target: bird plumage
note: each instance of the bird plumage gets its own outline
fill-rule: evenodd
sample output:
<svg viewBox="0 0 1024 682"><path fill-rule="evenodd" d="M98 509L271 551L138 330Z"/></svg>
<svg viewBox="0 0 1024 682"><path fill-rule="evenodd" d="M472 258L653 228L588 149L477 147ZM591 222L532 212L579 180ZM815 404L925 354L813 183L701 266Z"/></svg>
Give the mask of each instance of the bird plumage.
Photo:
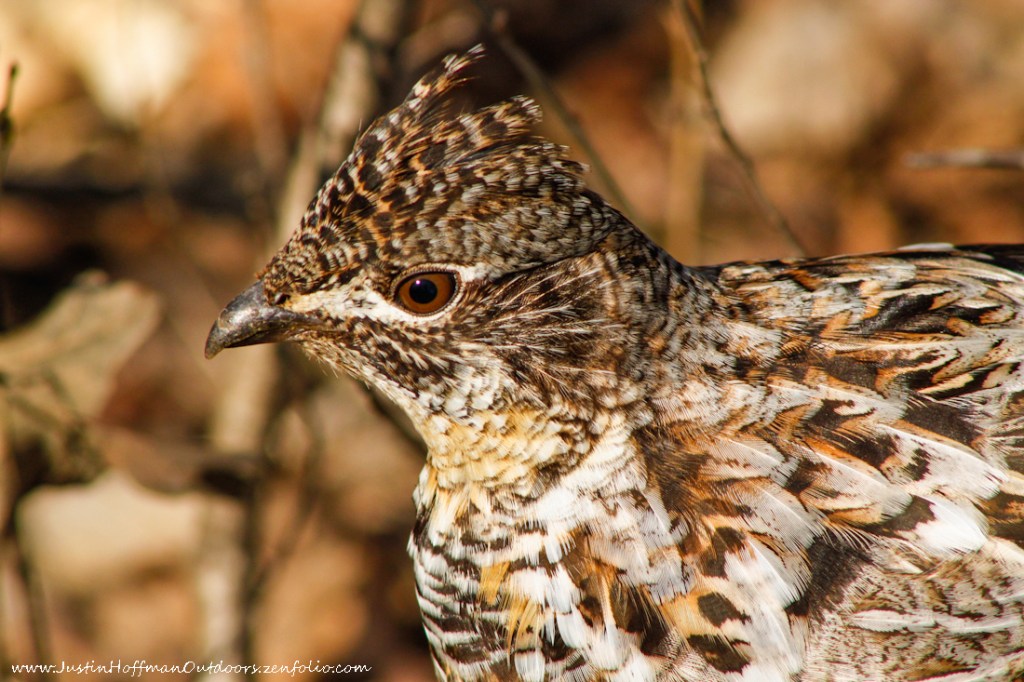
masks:
<svg viewBox="0 0 1024 682"><path fill-rule="evenodd" d="M1007 680L1024 675L1024 307L1024 247L925 247L882 254L688 268L677 263L582 183L582 169L558 146L529 136L540 110L524 97L469 113L452 114L446 104L475 50L422 79L402 105L373 124L308 209L301 226L251 287L225 310L208 339L208 355L228 346L291 338L314 356L378 387L409 414L429 448L415 498L418 516L410 541L422 619L442 679L773 680ZM420 285L426 313L408 307L398 290ZM453 283L441 301L429 277Z"/></svg>

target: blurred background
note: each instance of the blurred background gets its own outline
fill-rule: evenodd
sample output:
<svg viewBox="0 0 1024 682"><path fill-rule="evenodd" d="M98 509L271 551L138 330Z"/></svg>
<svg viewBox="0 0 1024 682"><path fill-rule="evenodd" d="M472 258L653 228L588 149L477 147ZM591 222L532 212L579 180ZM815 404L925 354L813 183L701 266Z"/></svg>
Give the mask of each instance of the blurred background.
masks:
<svg viewBox="0 0 1024 682"><path fill-rule="evenodd" d="M243 288L290 232L319 184L344 157L361 127L401 100L414 80L448 54L481 42L489 47L464 95L467 107L526 92L546 109L540 133L567 145L592 168L591 183L683 262L694 264L876 250L922 241L1024 242L1024 5L1018 0L723 0L692 5L723 122L754 163L764 193L789 223L790 237L750 190L747 168L710 124L692 37L677 5L664 0L177 0L0 0L0 239L0 679L36 677L11 674L10 663L184 664L188 661L367 665L369 672L305 678L432 680L405 547L413 512L410 496L423 458L416 436L386 403L346 378L328 376L289 347L247 347L204 361L204 337L223 304ZM947 151L1015 152L1017 170L938 165Z"/></svg>

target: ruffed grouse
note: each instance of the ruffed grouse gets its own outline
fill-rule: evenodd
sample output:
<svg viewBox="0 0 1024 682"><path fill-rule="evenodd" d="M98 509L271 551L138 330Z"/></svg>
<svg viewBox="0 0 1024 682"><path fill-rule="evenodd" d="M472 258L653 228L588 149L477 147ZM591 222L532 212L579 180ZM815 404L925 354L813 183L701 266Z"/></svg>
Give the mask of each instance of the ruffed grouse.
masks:
<svg viewBox="0 0 1024 682"><path fill-rule="evenodd" d="M1022 679L1024 664L1024 247L917 247L891 253L690 268L676 262L582 183L580 165L566 158L564 148L530 136L539 108L523 97L457 116L445 106L475 50L422 79L402 104L372 125L312 203L299 228L254 284L226 307L206 342L208 356L232 346L293 339L315 357L378 388L408 413L430 449L414 498L418 515L410 544L423 619L439 677L450 680L941 680L945 682Z"/></svg>

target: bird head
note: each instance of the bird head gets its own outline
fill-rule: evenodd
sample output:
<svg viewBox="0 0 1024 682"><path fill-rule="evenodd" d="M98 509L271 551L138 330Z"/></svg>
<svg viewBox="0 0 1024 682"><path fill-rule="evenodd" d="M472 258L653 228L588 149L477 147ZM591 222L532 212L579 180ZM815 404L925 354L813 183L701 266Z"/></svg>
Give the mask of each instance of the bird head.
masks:
<svg viewBox="0 0 1024 682"><path fill-rule="evenodd" d="M583 185L581 165L568 159L562 147L532 136L529 129L540 119L539 106L523 96L461 115L450 112L450 93L461 81L461 72L481 54L477 48L460 57L448 57L440 68L419 81L402 104L376 121L360 137L350 155L312 201L298 229L259 275L259 280L228 305L212 329L205 348L209 357L228 347L283 340L297 341L312 355L377 387L419 421L440 413L458 419L509 401L545 404L578 388L587 357L613 357L608 265L598 246L607 239L626 241L640 234L619 214Z"/></svg>

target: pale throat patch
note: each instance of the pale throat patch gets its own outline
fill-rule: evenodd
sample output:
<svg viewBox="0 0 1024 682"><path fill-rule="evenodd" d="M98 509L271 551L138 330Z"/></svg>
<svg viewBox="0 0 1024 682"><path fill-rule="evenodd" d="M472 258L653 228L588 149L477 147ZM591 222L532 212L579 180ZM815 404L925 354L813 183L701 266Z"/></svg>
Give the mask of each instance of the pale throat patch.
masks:
<svg viewBox="0 0 1024 682"><path fill-rule="evenodd" d="M428 466L435 470L436 483L440 488L449 489L464 485L473 485L491 488L512 485L527 480L532 481L537 469L555 458L569 454L573 446L571 440L558 423L539 410L519 408L513 408L498 412L483 410L475 411L465 418L456 420L443 415L430 416L423 425L421 432L428 446Z"/></svg>

